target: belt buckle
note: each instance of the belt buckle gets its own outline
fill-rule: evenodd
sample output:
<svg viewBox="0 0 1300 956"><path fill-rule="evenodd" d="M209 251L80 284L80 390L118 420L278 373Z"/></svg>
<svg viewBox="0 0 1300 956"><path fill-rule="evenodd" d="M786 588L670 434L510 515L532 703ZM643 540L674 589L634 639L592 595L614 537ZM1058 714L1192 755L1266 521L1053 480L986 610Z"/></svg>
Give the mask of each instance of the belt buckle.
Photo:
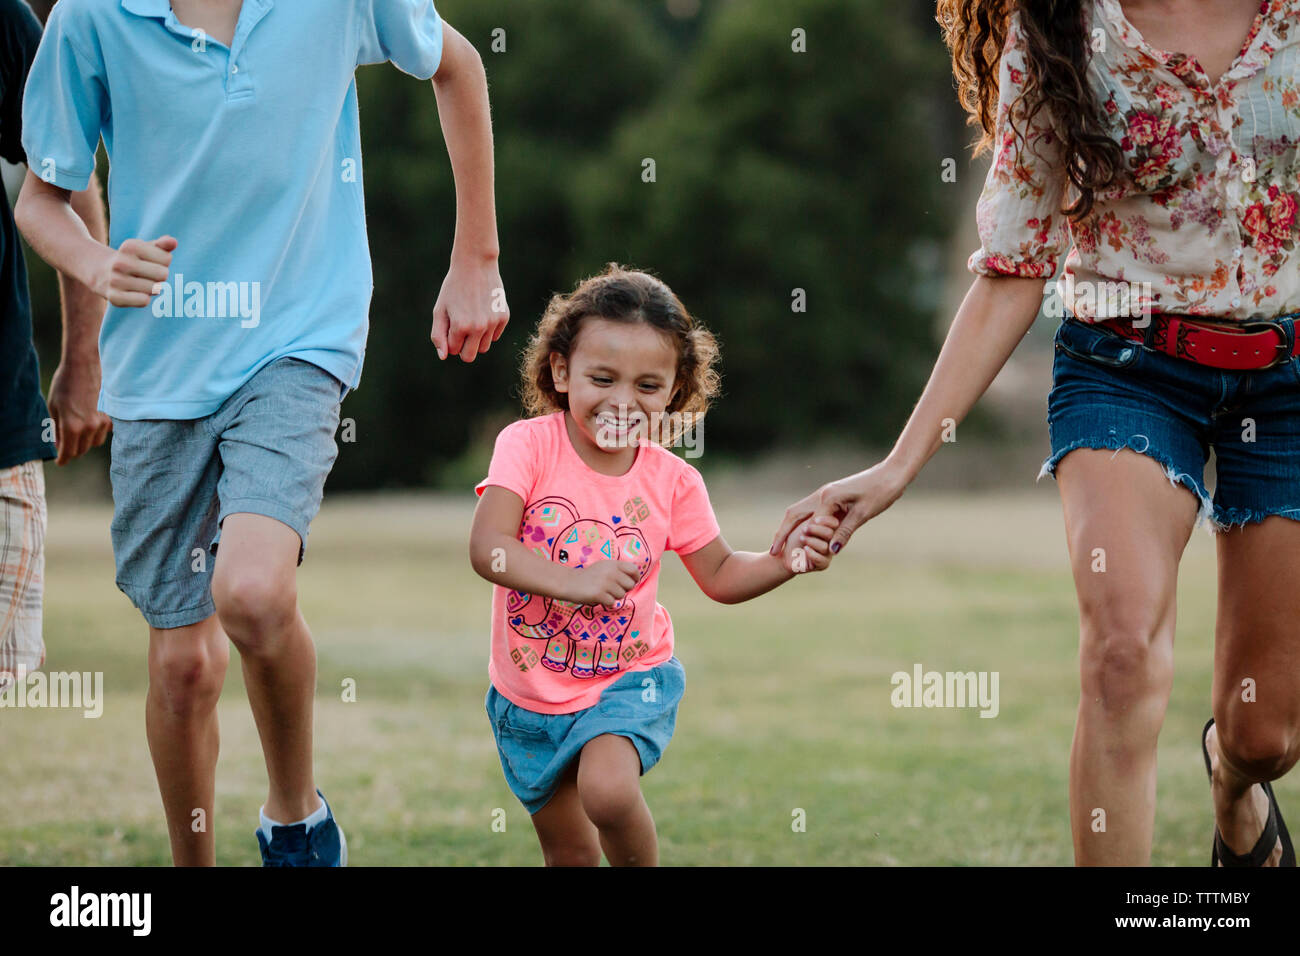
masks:
<svg viewBox="0 0 1300 956"><path fill-rule="evenodd" d="M1275 348L1275 357L1267 364L1257 370L1264 370L1272 368L1290 359L1294 350L1294 344L1281 322L1275 319L1252 320L1241 323L1242 330L1261 329L1270 329L1277 333L1280 339Z"/></svg>

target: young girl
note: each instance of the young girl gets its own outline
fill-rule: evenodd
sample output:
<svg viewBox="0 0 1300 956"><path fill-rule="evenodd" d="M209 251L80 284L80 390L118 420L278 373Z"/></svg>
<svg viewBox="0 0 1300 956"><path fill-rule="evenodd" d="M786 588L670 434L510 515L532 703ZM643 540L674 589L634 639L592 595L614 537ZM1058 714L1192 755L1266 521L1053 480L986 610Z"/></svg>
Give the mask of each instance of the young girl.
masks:
<svg viewBox="0 0 1300 956"><path fill-rule="evenodd" d="M473 521L470 546L473 568L494 585L487 707L508 784L531 815L547 865L599 865L602 849L612 865L657 864L657 835L637 779L657 762L671 739L685 672L675 655L672 617L655 599L661 554L675 550L703 592L722 603L740 603L772 589L802 570L821 570L829 564L829 539L839 521L828 517L803 524L780 555L732 551L721 536L698 470L666 449L699 421L717 390L717 344L664 283L649 275L611 265L604 274L584 281L571 295L554 297L524 355L524 398L529 418L512 423L500 432Z"/></svg>

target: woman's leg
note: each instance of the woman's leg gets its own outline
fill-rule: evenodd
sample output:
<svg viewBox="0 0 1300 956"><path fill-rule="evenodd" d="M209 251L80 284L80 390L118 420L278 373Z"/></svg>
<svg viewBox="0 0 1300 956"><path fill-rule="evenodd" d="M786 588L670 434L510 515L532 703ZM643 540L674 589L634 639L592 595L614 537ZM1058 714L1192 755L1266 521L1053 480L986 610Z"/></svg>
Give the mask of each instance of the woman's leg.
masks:
<svg viewBox="0 0 1300 956"><path fill-rule="evenodd" d="M1171 689L1178 564L1195 523L1200 501L1186 486L1173 486L1159 462L1130 450L1077 449L1060 460L1056 474L1063 503L1067 541L1079 603L1081 692L1070 764L1071 825L1077 865L1143 865L1149 862L1155 808L1156 746Z"/></svg>
<svg viewBox="0 0 1300 956"><path fill-rule="evenodd" d="M556 793L545 806L532 815L532 821L538 836L546 866L598 866L601 858L601 847L596 828L584 812L578 791L579 759L574 759L566 769Z"/></svg>
<svg viewBox="0 0 1300 956"><path fill-rule="evenodd" d="M1248 854L1259 839L1267 818L1268 801L1258 782L1274 780L1286 773L1300 757L1300 522L1274 515L1258 523L1218 535L1219 595L1213 697L1214 726L1207 741L1213 765L1212 786L1216 822L1225 843L1235 854ZM1281 854L1280 839L1270 864L1275 866Z"/></svg>

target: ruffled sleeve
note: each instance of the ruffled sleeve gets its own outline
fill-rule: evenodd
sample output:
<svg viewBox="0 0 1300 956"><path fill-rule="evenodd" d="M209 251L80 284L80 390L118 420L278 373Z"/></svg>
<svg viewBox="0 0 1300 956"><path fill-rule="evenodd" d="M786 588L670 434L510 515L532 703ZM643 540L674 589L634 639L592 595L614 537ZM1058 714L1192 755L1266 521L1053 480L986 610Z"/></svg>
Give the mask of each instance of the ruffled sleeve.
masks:
<svg viewBox="0 0 1300 956"><path fill-rule="evenodd" d="M1026 84L1027 68L1018 12L1012 14L1000 66L997 128L992 162L977 205L977 224L982 246L968 260L968 270L979 275L1050 279L1055 274L1060 255L1069 248L1070 238L1064 214L1060 210L1066 180L1060 141L1052 129L1048 109L1045 105L1027 126L1023 118L1030 108L1028 98L1016 105L1016 127L1025 135L1022 141L1011 128L1011 109Z"/></svg>

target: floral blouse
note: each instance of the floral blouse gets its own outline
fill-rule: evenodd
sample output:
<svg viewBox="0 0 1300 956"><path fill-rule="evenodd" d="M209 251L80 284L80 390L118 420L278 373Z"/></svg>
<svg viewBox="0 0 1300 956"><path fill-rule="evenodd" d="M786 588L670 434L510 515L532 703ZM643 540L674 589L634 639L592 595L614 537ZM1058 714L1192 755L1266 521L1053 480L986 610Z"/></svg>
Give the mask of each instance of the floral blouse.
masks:
<svg viewBox="0 0 1300 956"><path fill-rule="evenodd" d="M1017 109L1017 125L1027 136L1020 146L1008 125L1010 107L1026 81L1026 62L1018 14L1012 14L1001 64L997 138L993 159L976 211L982 247L969 258L968 267L974 274L1052 278L1062 252L1069 250L1058 286L1067 311L1085 321L1152 311L1219 317L1222 322L1267 318L1300 310L1300 255L1296 251L1300 197L1300 0L1265 0L1237 59L1214 86L1194 57L1155 50L1125 18L1118 0L1092 0L1090 83L1124 152L1127 168L1109 188L1097 192L1093 211L1080 223L1068 223L1061 202L1075 193L1064 172L1060 144L1044 106L1027 130ZM1121 284L1137 298L1126 301L1105 291Z"/></svg>

